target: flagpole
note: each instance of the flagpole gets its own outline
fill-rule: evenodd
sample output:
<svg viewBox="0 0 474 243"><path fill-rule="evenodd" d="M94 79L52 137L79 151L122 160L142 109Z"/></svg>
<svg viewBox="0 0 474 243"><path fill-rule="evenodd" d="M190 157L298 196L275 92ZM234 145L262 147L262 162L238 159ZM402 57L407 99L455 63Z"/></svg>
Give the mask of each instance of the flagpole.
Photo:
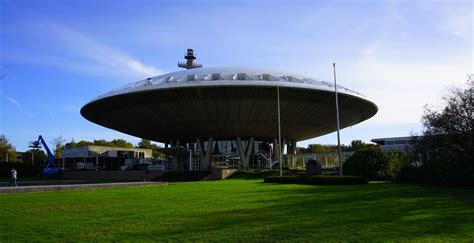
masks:
<svg viewBox="0 0 474 243"><path fill-rule="evenodd" d="M280 97L279 86L279 82L277 85L277 96L278 122L278 144L277 146L278 150L279 162L280 176L282 176L282 163L283 163L282 159L282 155L281 136L281 126L280 107Z"/></svg>
<svg viewBox="0 0 474 243"><path fill-rule="evenodd" d="M337 140L338 146L337 144L338 155L338 159L339 175L341 176L343 175L342 170L341 152L340 137L340 120L339 113L338 94L337 90L336 73L336 63L333 63L334 79L335 96L336 104L336 110L337 130Z"/></svg>

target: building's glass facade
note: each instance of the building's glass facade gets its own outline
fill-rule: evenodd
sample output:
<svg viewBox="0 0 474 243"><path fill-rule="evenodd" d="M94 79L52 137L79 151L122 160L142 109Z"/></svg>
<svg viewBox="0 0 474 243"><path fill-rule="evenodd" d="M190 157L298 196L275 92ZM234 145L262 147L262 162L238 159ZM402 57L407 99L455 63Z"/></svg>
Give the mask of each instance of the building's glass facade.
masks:
<svg viewBox="0 0 474 243"><path fill-rule="evenodd" d="M203 160L205 159L209 148L212 151L209 157L210 168L222 167L229 168L241 168L246 167L250 169L261 169L270 167L274 163L277 158L275 155L273 142L263 141L241 138L241 147L242 151L239 150L239 140L225 139L213 141L211 147L208 140L203 139L201 149L198 142L187 142L180 144L176 143L171 145L177 146L181 146L191 151L190 157L185 158L176 158L168 157L168 168L179 170L198 170L202 169ZM192 163L190 168L189 163L191 157ZM250 149L249 143L253 144ZM242 158L241 153L243 153L244 158Z"/></svg>

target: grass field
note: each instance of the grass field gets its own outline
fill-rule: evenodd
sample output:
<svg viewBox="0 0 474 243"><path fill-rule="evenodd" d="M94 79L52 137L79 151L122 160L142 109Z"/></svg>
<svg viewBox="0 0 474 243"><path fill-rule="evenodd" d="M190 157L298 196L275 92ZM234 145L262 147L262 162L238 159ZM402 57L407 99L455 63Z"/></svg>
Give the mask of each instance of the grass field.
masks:
<svg viewBox="0 0 474 243"><path fill-rule="evenodd" d="M354 186L320 186L265 184L258 180L231 179L222 181L176 183L167 185L122 189L111 189L0 195L0 242L16 241L130 241L185 240L224 241L271 241L275 240L330 241L418 241L445 240L472 242L474 238L474 189L430 187L400 184L376 183Z"/></svg>

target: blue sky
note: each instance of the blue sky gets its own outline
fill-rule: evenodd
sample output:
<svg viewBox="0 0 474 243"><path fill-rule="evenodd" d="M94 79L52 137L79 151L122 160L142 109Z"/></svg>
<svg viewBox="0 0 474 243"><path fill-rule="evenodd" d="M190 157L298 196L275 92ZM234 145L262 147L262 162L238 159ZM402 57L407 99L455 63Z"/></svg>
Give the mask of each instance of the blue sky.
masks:
<svg viewBox="0 0 474 243"><path fill-rule="evenodd" d="M136 143L139 139L96 125L84 119L79 113L81 107L95 97L119 86L148 77L177 70L176 64L182 57L187 48L194 48L199 62L207 66L246 66L279 69L313 77L322 80L332 81L332 63L337 62L338 83L366 95L379 105L379 113L369 120L341 131L341 139L344 144L358 138L367 142L376 137L405 136L421 130L420 120L424 104L440 105L441 97L449 87L466 85L466 75L473 72L473 5L471 1L212 1L92 1L84 0L50 1L0 0L0 71L5 75L0 81L0 134L4 134L20 152L26 149L29 142L41 134L49 141L61 136L66 140L84 140L123 138ZM336 143L335 133L302 142L298 146L304 146L310 143Z"/></svg>

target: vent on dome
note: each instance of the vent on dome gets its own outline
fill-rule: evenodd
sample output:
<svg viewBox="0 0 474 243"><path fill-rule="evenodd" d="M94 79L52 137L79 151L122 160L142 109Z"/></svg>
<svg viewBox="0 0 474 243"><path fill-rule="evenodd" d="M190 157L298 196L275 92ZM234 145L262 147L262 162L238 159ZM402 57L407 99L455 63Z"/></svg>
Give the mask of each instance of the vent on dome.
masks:
<svg viewBox="0 0 474 243"><path fill-rule="evenodd" d="M168 76L170 77L166 78L166 82L177 82L177 79L173 76Z"/></svg>
<svg viewBox="0 0 474 243"><path fill-rule="evenodd" d="M211 74L210 74L204 77L204 80L208 81L213 80L220 80L224 79L220 73L213 73Z"/></svg>
<svg viewBox="0 0 474 243"><path fill-rule="evenodd" d="M125 88L131 89L134 88L141 86L141 84L145 81L141 80L133 83L132 83Z"/></svg>
<svg viewBox="0 0 474 243"><path fill-rule="evenodd" d="M307 78L303 78L305 79L301 80L305 83L310 84L317 84L317 81Z"/></svg>
<svg viewBox="0 0 474 243"><path fill-rule="evenodd" d="M222 80L232 80L234 75L232 74L221 74L222 78Z"/></svg>
<svg viewBox="0 0 474 243"><path fill-rule="evenodd" d="M276 77L272 75L268 74L261 74L259 77L260 80L269 81L277 81L280 80Z"/></svg>
<svg viewBox="0 0 474 243"><path fill-rule="evenodd" d="M151 85L153 80L153 78L147 78L145 82L145 86Z"/></svg>
<svg viewBox="0 0 474 243"><path fill-rule="evenodd" d="M325 81L321 81L321 83L329 87L333 87L333 84Z"/></svg>
<svg viewBox="0 0 474 243"><path fill-rule="evenodd" d="M295 77L291 76L283 76L282 78L288 81L293 82L303 83L304 81Z"/></svg>
<svg viewBox="0 0 474 243"><path fill-rule="evenodd" d="M231 78L234 80L253 80L253 78L249 75L245 73L237 73Z"/></svg>
<svg viewBox="0 0 474 243"><path fill-rule="evenodd" d="M187 81L194 81L198 78L197 77L194 73L194 75L187 75Z"/></svg>
<svg viewBox="0 0 474 243"><path fill-rule="evenodd" d="M188 78L186 75L178 78L177 77L177 82L185 82L189 79Z"/></svg>

